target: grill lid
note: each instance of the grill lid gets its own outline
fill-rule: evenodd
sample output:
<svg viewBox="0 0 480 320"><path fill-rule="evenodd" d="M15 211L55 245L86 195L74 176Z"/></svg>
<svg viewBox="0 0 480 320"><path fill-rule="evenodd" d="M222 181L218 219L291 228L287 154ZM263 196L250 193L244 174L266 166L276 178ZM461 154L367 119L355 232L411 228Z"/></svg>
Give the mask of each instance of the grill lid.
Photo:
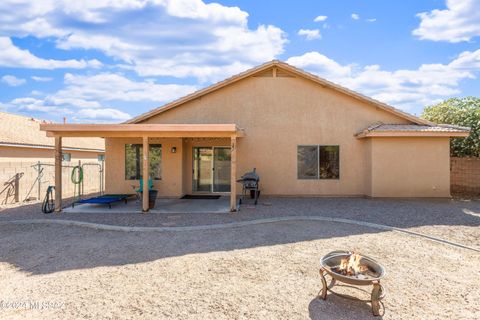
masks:
<svg viewBox="0 0 480 320"><path fill-rule="evenodd" d="M242 181L252 180L255 181L259 181L259 176L256 172L256 168L254 168L253 171L245 173L245 174L240 177L242 178L238 180L241 182Z"/></svg>

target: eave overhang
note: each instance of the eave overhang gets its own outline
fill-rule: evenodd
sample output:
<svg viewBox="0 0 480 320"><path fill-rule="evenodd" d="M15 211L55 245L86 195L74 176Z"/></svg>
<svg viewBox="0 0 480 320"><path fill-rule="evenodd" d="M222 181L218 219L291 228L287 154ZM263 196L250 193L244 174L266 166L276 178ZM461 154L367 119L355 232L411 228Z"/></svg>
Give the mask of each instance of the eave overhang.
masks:
<svg viewBox="0 0 480 320"><path fill-rule="evenodd" d="M244 130L237 127L236 124L40 124L40 130L45 131L48 137L163 137L182 138L187 137L191 138L202 137L242 137L245 135Z"/></svg>

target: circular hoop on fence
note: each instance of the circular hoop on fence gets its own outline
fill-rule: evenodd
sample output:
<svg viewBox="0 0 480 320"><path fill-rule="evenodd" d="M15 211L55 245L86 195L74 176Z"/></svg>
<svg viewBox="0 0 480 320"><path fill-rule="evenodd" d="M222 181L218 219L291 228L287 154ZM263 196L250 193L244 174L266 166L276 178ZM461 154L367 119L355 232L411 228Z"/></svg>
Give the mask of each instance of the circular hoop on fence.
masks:
<svg viewBox="0 0 480 320"><path fill-rule="evenodd" d="M80 166L75 166L72 171L71 175L71 179L72 183L76 184L80 184L83 180L83 168ZM77 172L78 170L78 174Z"/></svg>

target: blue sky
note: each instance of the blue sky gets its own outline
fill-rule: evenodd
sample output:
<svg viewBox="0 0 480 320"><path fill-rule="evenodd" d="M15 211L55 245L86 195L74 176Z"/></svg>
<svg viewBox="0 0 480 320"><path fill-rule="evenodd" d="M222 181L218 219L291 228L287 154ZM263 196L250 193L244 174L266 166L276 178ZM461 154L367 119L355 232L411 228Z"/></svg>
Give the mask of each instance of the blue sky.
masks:
<svg viewBox="0 0 480 320"><path fill-rule="evenodd" d="M414 114L420 114L423 107L450 97L479 95L480 55L480 0L412 0L396 1L370 0L308 1L240 0L211 1L191 0L146 0L44 1L6 0L0 3L0 110L56 121L65 117L71 122L120 122L215 82L272 59L280 59L332 81Z"/></svg>

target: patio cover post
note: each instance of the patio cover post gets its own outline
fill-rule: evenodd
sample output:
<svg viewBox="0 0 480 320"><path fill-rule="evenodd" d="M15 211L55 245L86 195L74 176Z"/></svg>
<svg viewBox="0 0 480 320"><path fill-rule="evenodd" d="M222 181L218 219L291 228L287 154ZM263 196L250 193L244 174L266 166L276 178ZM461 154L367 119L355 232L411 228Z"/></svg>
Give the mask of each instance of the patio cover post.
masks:
<svg viewBox="0 0 480 320"><path fill-rule="evenodd" d="M236 148L237 150L236 141L236 136L232 136L231 139L231 178L230 205L230 209L231 213L236 211L236 157L237 153Z"/></svg>
<svg viewBox="0 0 480 320"><path fill-rule="evenodd" d="M144 212L148 212L149 208L149 138L147 137L143 137L143 176L142 174L143 181L143 185L142 210Z"/></svg>
<svg viewBox="0 0 480 320"><path fill-rule="evenodd" d="M62 209L62 136L55 136L55 153L54 157L55 161L55 212L60 212Z"/></svg>

